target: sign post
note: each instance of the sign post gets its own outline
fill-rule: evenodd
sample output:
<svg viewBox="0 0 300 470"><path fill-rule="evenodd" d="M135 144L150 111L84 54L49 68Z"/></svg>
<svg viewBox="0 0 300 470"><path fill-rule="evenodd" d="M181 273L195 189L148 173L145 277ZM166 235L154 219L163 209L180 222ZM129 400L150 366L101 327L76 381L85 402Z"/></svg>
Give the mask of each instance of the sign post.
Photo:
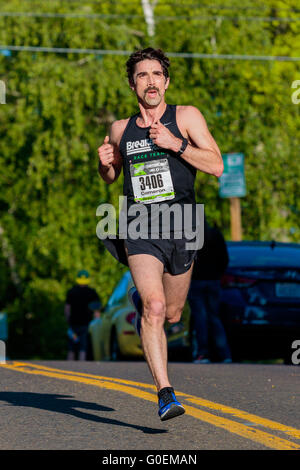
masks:
<svg viewBox="0 0 300 470"><path fill-rule="evenodd" d="M244 197L246 194L246 188L244 172L244 154L240 153L223 154L224 170L222 175L219 179L219 193L220 197L230 199L231 229L231 239L234 241L242 241L242 227L241 216L240 197Z"/></svg>

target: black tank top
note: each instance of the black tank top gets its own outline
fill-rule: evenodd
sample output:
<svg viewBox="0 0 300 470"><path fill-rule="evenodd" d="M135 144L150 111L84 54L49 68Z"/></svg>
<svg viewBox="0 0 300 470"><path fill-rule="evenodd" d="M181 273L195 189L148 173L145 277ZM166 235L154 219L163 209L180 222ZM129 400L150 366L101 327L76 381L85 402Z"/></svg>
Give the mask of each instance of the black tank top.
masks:
<svg viewBox="0 0 300 470"><path fill-rule="evenodd" d="M192 221L191 228L195 229L196 223L195 210L196 206L194 188L196 169L175 153L170 150L161 148L154 145L149 136L150 127L142 128L135 124L139 113L130 118L122 136L119 147L123 162L124 183L123 188L123 193L127 198L127 211L134 205L143 204L148 213L148 233L155 218L151 220L151 206L166 204L171 216L171 232L177 229L178 225L174 225L174 219L171 207L176 203L182 207L187 204L192 212ZM167 105L166 110L160 120L176 137L184 139L176 123L176 105ZM159 219L159 231L164 233L164 226L161 219L162 210ZM128 224L137 217L127 215ZM168 175L166 180L162 179L163 174ZM184 217L182 217L182 228L184 221ZM185 209L182 209L182 216Z"/></svg>

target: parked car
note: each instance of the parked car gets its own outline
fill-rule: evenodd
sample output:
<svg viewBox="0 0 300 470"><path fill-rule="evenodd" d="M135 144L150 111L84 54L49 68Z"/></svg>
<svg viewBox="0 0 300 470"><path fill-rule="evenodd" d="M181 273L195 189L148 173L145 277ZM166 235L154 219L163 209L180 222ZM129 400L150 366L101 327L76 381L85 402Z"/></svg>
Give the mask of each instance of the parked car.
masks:
<svg viewBox="0 0 300 470"><path fill-rule="evenodd" d="M124 358L133 358L138 359L144 357L139 336L136 334L134 326L135 312L128 298L127 293L129 289L133 286L133 281L130 272L126 271L113 292L100 318L92 321L89 326L90 343L94 360L120 360ZM186 304L181 321L173 325L166 323L165 327L168 343L169 357L171 358L177 355L184 360L189 352L190 339L189 341L189 320L190 316L188 303Z"/></svg>
<svg viewBox="0 0 300 470"><path fill-rule="evenodd" d="M291 348L293 341L300 339L300 244L272 242L244 242L227 242L229 257L229 264L226 272L222 279L222 289L220 315L226 331L234 362L244 359L254 360L283 358L289 364L293 352ZM114 290L100 319L93 320L89 328L94 360L116 360L124 357L143 358L140 340L133 328L135 313L126 293L133 284L130 272L127 271ZM180 360L191 360L195 350L195 340L188 302L186 303L181 322L171 325L166 322L169 358Z"/></svg>
<svg viewBox="0 0 300 470"><path fill-rule="evenodd" d="M291 243L267 242L248 242L227 242L230 262L227 270L222 280L222 292L221 315L232 351L234 360L247 359L267 359L284 358L286 364L290 362L293 350L291 348L293 341L300 338L300 245Z"/></svg>

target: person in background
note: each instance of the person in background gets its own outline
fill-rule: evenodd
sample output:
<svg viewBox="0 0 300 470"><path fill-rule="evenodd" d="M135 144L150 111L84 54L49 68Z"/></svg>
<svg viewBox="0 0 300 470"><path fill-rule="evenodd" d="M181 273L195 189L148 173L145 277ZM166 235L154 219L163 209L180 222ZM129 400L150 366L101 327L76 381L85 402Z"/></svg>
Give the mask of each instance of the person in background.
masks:
<svg viewBox="0 0 300 470"><path fill-rule="evenodd" d="M77 349L79 351L78 360L86 360L87 350L88 325L93 318L100 318L101 303L97 292L92 288L88 286L90 279L89 273L85 270L80 270L77 275L76 284L67 293L64 311L69 328L68 329L68 347L67 360L75 360L75 353Z"/></svg>
<svg viewBox="0 0 300 470"><path fill-rule="evenodd" d="M197 345L197 355L193 363L211 363L211 352L209 346L209 339L211 336L212 344L221 362L228 363L232 362L230 349L227 341L226 332L219 316L219 312L221 289L221 278L227 267L229 260L226 243L220 231L217 226L211 227L205 220L204 235L204 245L198 252L194 265L191 284L188 297L194 329L195 329Z"/></svg>

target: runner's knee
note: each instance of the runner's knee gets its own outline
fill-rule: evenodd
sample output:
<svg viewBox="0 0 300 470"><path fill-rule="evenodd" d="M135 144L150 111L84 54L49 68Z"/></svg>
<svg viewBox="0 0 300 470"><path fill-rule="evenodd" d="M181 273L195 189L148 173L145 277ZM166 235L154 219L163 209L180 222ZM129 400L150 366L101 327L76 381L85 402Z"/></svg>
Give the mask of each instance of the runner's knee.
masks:
<svg viewBox="0 0 300 470"><path fill-rule="evenodd" d="M143 317L150 321L155 321L164 322L165 318L166 310L166 308L164 300L156 297L154 297L147 299L144 303L144 308Z"/></svg>

